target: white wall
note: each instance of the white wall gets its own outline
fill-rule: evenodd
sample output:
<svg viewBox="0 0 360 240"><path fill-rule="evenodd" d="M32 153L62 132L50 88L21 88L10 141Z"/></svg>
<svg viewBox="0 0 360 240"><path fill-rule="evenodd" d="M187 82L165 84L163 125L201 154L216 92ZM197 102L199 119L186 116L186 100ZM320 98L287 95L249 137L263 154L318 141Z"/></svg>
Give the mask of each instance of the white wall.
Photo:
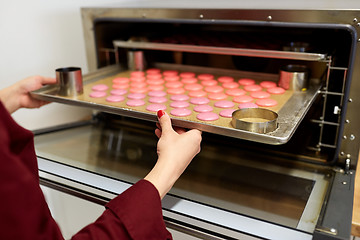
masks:
<svg viewBox="0 0 360 240"><path fill-rule="evenodd" d="M57 1L37 0L12 0L10 1L0 0L0 89L28 76L39 74L40 75L55 77L55 69L59 67L76 66L80 66L85 74L88 70L87 67L80 11L80 7L119 2L119 0L68 0ZM80 119L85 115L89 115L90 111L87 109L81 109L53 103L40 109L21 109L12 115L23 126L30 129L36 129Z"/></svg>

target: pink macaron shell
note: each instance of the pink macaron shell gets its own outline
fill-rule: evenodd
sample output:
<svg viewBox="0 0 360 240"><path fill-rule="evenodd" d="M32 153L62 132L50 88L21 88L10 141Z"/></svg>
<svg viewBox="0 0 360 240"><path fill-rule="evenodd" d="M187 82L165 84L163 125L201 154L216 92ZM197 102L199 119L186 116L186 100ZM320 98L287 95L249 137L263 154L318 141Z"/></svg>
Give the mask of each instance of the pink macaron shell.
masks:
<svg viewBox="0 0 360 240"><path fill-rule="evenodd" d="M127 98L132 99L143 99L147 96L145 94L141 93L132 93L128 94Z"/></svg>
<svg viewBox="0 0 360 240"><path fill-rule="evenodd" d="M187 94L191 97L204 97L208 94L204 91L200 90L201 91L191 91Z"/></svg>
<svg viewBox="0 0 360 240"><path fill-rule="evenodd" d="M144 82L131 82L130 85L130 87L134 88L132 87L139 88L144 88L148 85Z"/></svg>
<svg viewBox="0 0 360 240"><path fill-rule="evenodd" d="M235 104L232 101L222 100L221 101L215 102L214 106L220 108L230 108L234 107Z"/></svg>
<svg viewBox="0 0 360 240"><path fill-rule="evenodd" d="M172 110L171 110L170 114L176 116L181 117L190 116L192 113L192 111L188 109L184 108L176 108Z"/></svg>
<svg viewBox="0 0 360 240"><path fill-rule="evenodd" d="M148 90L148 88L130 88L129 92L130 91L132 93L146 93Z"/></svg>
<svg viewBox="0 0 360 240"><path fill-rule="evenodd" d="M247 94L245 93L247 92L242 89L236 88L234 89L230 89L226 90L226 92L225 93L230 96L241 96Z"/></svg>
<svg viewBox="0 0 360 240"><path fill-rule="evenodd" d="M219 86L207 86L209 87L205 87L205 91L209 93L218 93L223 92L224 88L223 90L223 87Z"/></svg>
<svg viewBox="0 0 360 240"><path fill-rule="evenodd" d="M203 97L196 97L191 99L190 98L190 103L194 104L195 105L207 104L211 101L207 98Z"/></svg>
<svg viewBox="0 0 360 240"><path fill-rule="evenodd" d="M163 91L159 90L161 91L150 91L148 92L148 96L153 97L163 97L167 95L167 93Z"/></svg>
<svg viewBox="0 0 360 240"><path fill-rule="evenodd" d="M119 96L123 95L127 93L127 90L125 89L114 89L112 90L111 90L110 94L113 95Z"/></svg>
<svg viewBox="0 0 360 240"><path fill-rule="evenodd" d="M254 92L263 90L261 89L263 88L259 85L257 85L253 84L255 85L250 85L244 86L244 90L250 92Z"/></svg>
<svg viewBox="0 0 360 240"><path fill-rule="evenodd" d="M156 112L160 110L166 110L166 106L163 104L151 104L147 106L146 109L147 110L152 112Z"/></svg>
<svg viewBox="0 0 360 240"><path fill-rule="evenodd" d="M208 93L208 98L212 100L223 100L227 98L228 96L224 93L210 93L209 95Z"/></svg>
<svg viewBox="0 0 360 240"><path fill-rule="evenodd" d="M175 81L171 82L168 82L164 85L168 88L178 88L183 86L183 83L179 81Z"/></svg>
<svg viewBox="0 0 360 240"><path fill-rule="evenodd" d="M212 107L209 105L204 104L202 105L196 105L193 110L200 113L203 112L211 112L213 111L213 107Z"/></svg>
<svg viewBox="0 0 360 240"><path fill-rule="evenodd" d="M260 84L260 86L267 89L268 88L278 87L276 86L278 85L274 82L270 81L262 81Z"/></svg>
<svg viewBox="0 0 360 240"><path fill-rule="evenodd" d="M257 105L263 107L272 107L277 105L278 104L276 100L272 99L258 99L256 102Z"/></svg>
<svg viewBox="0 0 360 240"><path fill-rule="evenodd" d="M284 93L285 93L285 89L280 87L275 87L271 88L268 88L267 91L268 93L273 94L280 95Z"/></svg>
<svg viewBox="0 0 360 240"><path fill-rule="evenodd" d="M191 72L183 72L179 74L181 78L194 78L195 77L195 73Z"/></svg>
<svg viewBox="0 0 360 240"><path fill-rule="evenodd" d="M104 91L108 90L109 87L107 85L103 84L96 84L98 85L94 85L91 89L94 91Z"/></svg>
<svg viewBox="0 0 360 240"><path fill-rule="evenodd" d="M160 69L156 68L149 68L151 69L147 69L146 72L146 73L151 75L154 74L158 74L162 71Z"/></svg>
<svg viewBox="0 0 360 240"><path fill-rule="evenodd" d="M115 78L111 81L115 84L121 84L128 83L130 81L129 78L123 77L117 77Z"/></svg>
<svg viewBox="0 0 360 240"><path fill-rule="evenodd" d="M153 103L159 103L157 104L161 103L164 103L168 101L169 100L165 97L150 97L148 100L148 102Z"/></svg>
<svg viewBox="0 0 360 240"><path fill-rule="evenodd" d="M178 71L174 70L165 70L164 72L163 70L163 75L166 76L177 76L178 75Z"/></svg>
<svg viewBox="0 0 360 240"><path fill-rule="evenodd" d="M225 109L221 111L220 111L219 115L223 117L230 118L232 118L232 113L236 110L234 109Z"/></svg>
<svg viewBox="0 0 360 240"><path fill-rule="evenodd" d="M210 74L203 73L205 74L200 74L196 77L200 80L209 80L214 79L214 75Z"/></svg>
<svg viewBox="0 0 360 240"><path fill-rule="evenodd" d="M175 108L185 108L189 107L190 104L186 101L174 101L170 103L170 107Z"/></svg>
<svg viewBox="0 0 360 240"><path fill-rule="evenodd" d="M235 82L226 82L228 83L223 83L222 86L227 89L235 89L239 87L239 84Z"/></svg>
<svg viewBox="0 0 360 240"><path fill-rule="evenodd" d="M182 88L171 88L167 89L167 93L172 94L184 94L185 92L184 88L180 87Z"/></svg>
<svg viewBox="0 0 360 240"><path fill-rule="evenodd" d="M184 94L180 94L178 95L173 95L169 98L173 101L184 101L189 100L190 97L188 95Z"/></svg>
<svg viewBox="0 0 360 240"><path fill-rule="evenodd" d="M120 102L124 100L125 98L124 96L114 95L110 95L112 96L108 96L106 99L106 101L111 102Z"/></svg>
<svg viewBox="0 0 360 240"><path fill-rule="evenodd" d="M185 90L190 91L198 91L202 89L204 87L200 84L195 83L193 84L188 84L184 86Z"/></svg>
<svg viewBox="0 0 360 240"><path fill-rule="evenodd" d="M234 80L234 78L233 77L225 76L221 76L220 78L219 76L217 80L222 83L231 82L235 81Z"/></svg>
<svg viewBox="0 0 360 240"><path fill-rule="evenodd" d="M164 89L164 86L162 85L148 85L148 90L151 91L160 91Z"/></svg>
<svg viewBox="0 0 360 240"><path fill-rule="evenodd" d="M147 79L144 77L131 77L130 80L132 82L143 82Z"/></svg>
<svg viewBox="0 0 360 240"><path fill-rule="evenodd" d="M145 102L143 100L139 99L133 99L129 100L125 103L129 106L134 107L141 106L145 105Z"/></svg>
<svg viewBox="0 0 360 240"><path fill-rule="evenodd" d="M195 78L185 78L181 79L181 82L185 84L192 84L197 83L198 80Z"/></svg>
<svg viewBox="0 0 360 240"><path fill-rule="evenodd" d="M160 79L162 79L162 75L160 74L150 74L152 75L148 75L145 77L149 80Z"/></svg>
<svg viewBox="0 0 360 240"><path fill-rule="evenodd" d="M164 80L167 82L173 82L181 80L180 79L180 77L178 76L167 76L163 78L165 79Z"/></svg>
<svg viewBox="0 0 360 240"><path fill-rule="evenodd" d="M250 96L256 99L261 99L268 98L272 95L270 93L262 91L257 91L255 92L251 92Z"/></svg>
<svg viewBox="0 0 360 240"><path fill-rule="evenodd" d="M258 105L254 103L250 102L248 103L242 103L238 105L240 106L237 106L241 109L248 108L258 108Z"/></svg>
<svg viewBox="0 0 360 240"><path fill-rule="evenodd" d="M133 77L142 77L146 74L144 72L140 71L134 71L130 73L130 76Z"/></svg>
<svg viewBox="0 0 360 240"><path fill-rule="evenodd" d="M112 87L114 89L128 89L130 85L128 83L124 83L122 84L113 84Z"/></svg>
<svg viewBox="0 0 360 240"><path fill-rule="evenodd" d="M233 98L233 102L240 103L246 103L254 101L252 100L254 99L250 96L246 95L241 95L243 96L238 96Z"/></svg>
<svg viewBox="0 0 360 240"><path fill-rule="evenodd" d="M160 78L161 79L150 79L146 80L146 83L150 85L159 85L164 84L165 81L164 80Z"/></svg>
<svg viewBox="0 0 360 240"><path fill-rule="evenodd" d="M215 80L205 80L201 82L201 85L206 86L214 86L218 84L219 83Z"/></svg>
<svg viewBox="0 0 360 240"><path fill-rule="evenodd" d="M201 120L202 121L214 121L219 119L219 115L213 112L205 112L197 114L197 119Z"/></svg>
<svg viewBox="0 0 360 240"><path fill-rule="evenodd" d="M244 79L240 79L238 82L239 84L243 86L247 86L255 84L255 80L246 78L242 78Z"/></svg>
<svg viewBox="0 0 360 240"><path fill-rule="evenodd" d="M89 96L93 98L101 98L107 96L107 93L102 91L94 91L90 93Z"/></svg>

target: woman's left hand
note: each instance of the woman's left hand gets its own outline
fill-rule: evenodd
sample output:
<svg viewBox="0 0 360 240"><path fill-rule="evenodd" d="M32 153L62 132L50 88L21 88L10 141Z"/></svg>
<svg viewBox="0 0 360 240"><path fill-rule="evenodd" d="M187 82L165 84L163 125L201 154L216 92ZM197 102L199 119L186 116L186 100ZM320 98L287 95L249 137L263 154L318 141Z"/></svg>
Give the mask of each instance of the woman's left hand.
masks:
<svg viewBox="0 0 360 240"><path fill-rule="evenodd" d="M30 92L40 89L43 86L49 84L56 84L56 78L51 78L39 76L33 76L22 80L0 91L0 99L3 103L6 108L11 114L20 108L38 108L48 103L48 102L43 101L33 98L30 94Z"/></svg>

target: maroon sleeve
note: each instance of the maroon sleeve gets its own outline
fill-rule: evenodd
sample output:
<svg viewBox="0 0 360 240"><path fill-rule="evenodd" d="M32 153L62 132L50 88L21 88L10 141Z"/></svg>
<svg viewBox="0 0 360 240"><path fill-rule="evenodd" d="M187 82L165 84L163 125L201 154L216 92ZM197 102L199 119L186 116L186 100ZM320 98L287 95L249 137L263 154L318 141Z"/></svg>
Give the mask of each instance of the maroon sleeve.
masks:
<svg viewBox="0 0 360 240"><path fill-rule="evenodd" d="M49 210L39 185L38 171L36 158L33 141L33 134L29 131L24 129L15 123L0 101L0 199L0 239L63 239L57 224L52 217Z"/></svg>
<svg viewBox="0 0 360 240"><path fill-rule="evenodd" d="M34 149L33 134L19 126L11 117L0 101L0 225L0 239L23 239L36 240L49 239L54 240L63 238L58 226L52 217L42 192L40 188L36 155ZM115 198L106 205L106 209L96 222L87 226L72 238L75 239L99 239L103 240L110 239L172 239L170 233L166 230L162 215L160 198L157 190L151 183L145 180L141 180L120 195Z"/></svg>
<svg viewBox="0 0 360 240"><path fill-rule="evenodd" d="M172 239L171 235L167 230L164 223L161 208L161 202L159 194L156 188L149 182L145 180L141 180L131 187L123 193L112 200L105 206L107 208L97 221L81 230L78 234L73 237L73 240L90 239L90 235L94 239L120 239L151 240Z"/></svg>

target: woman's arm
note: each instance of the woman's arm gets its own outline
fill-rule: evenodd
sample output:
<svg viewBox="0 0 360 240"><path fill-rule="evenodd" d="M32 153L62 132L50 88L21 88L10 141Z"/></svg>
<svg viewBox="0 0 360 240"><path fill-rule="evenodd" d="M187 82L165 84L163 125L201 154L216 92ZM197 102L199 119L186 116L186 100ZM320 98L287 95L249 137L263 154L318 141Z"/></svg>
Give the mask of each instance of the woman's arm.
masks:
<svg viewBox="0 0 360 240"><path fill-rule="evenodd" d="M183 172L191 161L200 151L200 144L202 139L201 135L201 131L195 129L187 131L180 128L173 128L171 124L171 120L168 114L161 110L158 113L159 124L158 125L158 129L155 130L155 134L159 137L157 148L158 158L156 165L154 167L144 179L149 181L156 187L159 192L161 199L163 198Z"/></svg>

